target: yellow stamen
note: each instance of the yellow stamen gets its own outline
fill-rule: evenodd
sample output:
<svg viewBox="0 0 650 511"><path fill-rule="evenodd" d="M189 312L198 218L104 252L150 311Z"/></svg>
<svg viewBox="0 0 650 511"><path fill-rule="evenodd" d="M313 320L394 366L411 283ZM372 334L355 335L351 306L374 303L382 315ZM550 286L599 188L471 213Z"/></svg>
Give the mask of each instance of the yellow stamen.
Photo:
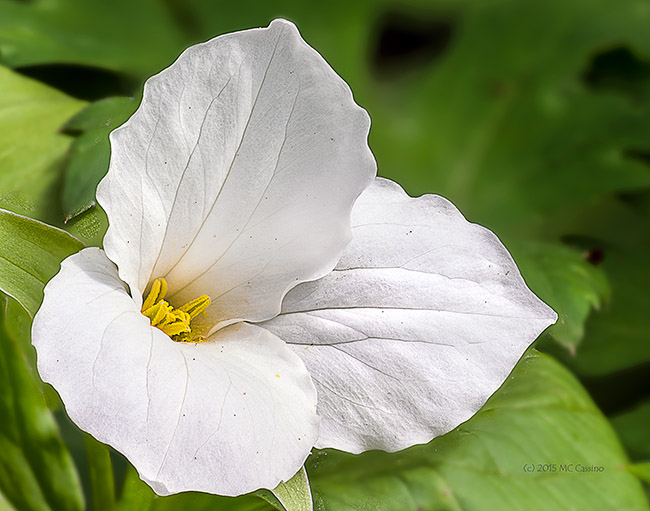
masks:
<svg viewBox="0 0 650 511"><path fill-rule="evenodd" d="M192 319L205 310L211 303L210 298L206 295L202 295L197 298L179 308L179 310L187 313L190 317Z"/></svg>
<svg viewBox="0 0 650 511"><path fill-rule="evenodd" d="M167 281L163 278L154 280L150 293L144 301L141 312L150 319L152 325L163 331L173 340L179 342L202 342L204 338L197 335L193 335L190 324L191 320L207 308L212 303L208 295L202 295L177 309L173 308L164 298L168 289Z"/></svg>
<svg viewBox="0 0 650 511"><path fill-rule="evenodd" d="M155 304L164 299L168 288L166 281L164 278L154 280L152 288L147 298L144 302L142 308L143 311L150 308Z"/></svg>

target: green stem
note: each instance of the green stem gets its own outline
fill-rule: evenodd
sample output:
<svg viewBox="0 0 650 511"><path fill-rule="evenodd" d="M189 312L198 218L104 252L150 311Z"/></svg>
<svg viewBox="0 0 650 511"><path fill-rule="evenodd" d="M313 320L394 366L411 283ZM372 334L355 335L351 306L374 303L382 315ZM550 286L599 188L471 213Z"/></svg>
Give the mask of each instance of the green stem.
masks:
<svg viewBox="0 0 650 511"><path fill-rule="evenodd" d="M92 511L114 511L115 507L115 486L111 460L108 447L99 442L89 435L84 435L88 462L91 491Z"/></svg>

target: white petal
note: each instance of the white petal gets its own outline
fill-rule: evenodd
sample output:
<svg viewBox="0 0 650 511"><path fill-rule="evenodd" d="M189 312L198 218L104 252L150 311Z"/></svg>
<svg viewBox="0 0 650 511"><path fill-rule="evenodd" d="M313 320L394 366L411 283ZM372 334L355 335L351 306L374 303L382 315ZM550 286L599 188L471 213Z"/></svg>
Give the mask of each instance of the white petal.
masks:
<svg viewBox="0 0 650 511"><path fill-rule="evenodd" d="M354 103L350 89L317 52L307 45L291 23L277 19L268 27L223 36L187 49L171 67L146 82L143 103L133 117L111 135L112 154L110 170L98 190L98 200L109 216L110 226L104 244L107 254L118 266L121 278L141 294L154 277L167 277L172 302L176 307L203 294L209 294L215 304L208 309L209 322L234 319L265 320L279 313L283 294L301 281L315 279L331 271L350 238L349 217L354 201L374 178L375 162L366 142L370 123L367 113Z"/></svg>
<svg viewBox="0 0 650 511"><path fill-rule="evenodd" d="M87 249L63 261L61 272L46 286L44 302L34 321L33 342L37 350L39 371L44 381L51 383L59 393L72 420L81 428L124 454L136 467L141 477L161 495L192 490L228 495L244 494L261 487L273 488L282 480L288 480L303 464L317 435L318 418L315 413L315 389L301 361L277 338L261 328L245 324L230 326L203 344L176 343L160 330L152 327L126 292L114 266L99 249Z"/></svg>
<svg viewBox="0 0 650 511"><path fill-rule="evenodd" d="M305 363L318 389L318 409L322 419L318 447L332 447L352 452L377 448L392 451L427 441L450 430L472 416L505 379L520 356L541 331L556 320L556 314L528 290L510 256L494 234L480 226L468 223L449 201L434 195L411 199L394 182L379 179L360 198L354 210L352 220L354 238L334 272L319 281L301 284L285 296L282 315L262 325L290 344Z"/></svg>

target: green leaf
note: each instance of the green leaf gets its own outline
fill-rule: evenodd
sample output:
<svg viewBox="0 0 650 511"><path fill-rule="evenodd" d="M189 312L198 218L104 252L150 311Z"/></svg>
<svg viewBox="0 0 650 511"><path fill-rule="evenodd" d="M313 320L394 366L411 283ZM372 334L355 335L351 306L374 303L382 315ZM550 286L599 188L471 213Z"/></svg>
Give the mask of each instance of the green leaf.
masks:
<svg viewBox="0 0 650 511"><path fill-rule="evenodd" d="M0 134L0 199L0 207L6 207L24 214L43 217L58 205L53 200L55 196L52 192L61 174L61 163L72 139L58 132L60 126L84 105L84 102L69 97L55 90L0 66Z"/></svg>
<svg viewBox="0 0 650 511"><path fill-rule="evenodd" d="M115 511L115 488L113 470L108 447L95 439L91 435L85 434L84 440L89 468L90 485L93 511Z"/></svg>
<svg viewBox="0 0 650 511"><path fill-rule="evenodd" d="M151 507L152 503L156 496L151 488L139 478L136 470L130 465L128 465L125 477L117 504L116 511L148 511Z"/></svg>
<svg viewBox="0 0 650 511"><path fill-rule="evenodd" d="M650 362L650 344L648 340L650 329L650 315L648 311L648 291L650 287L650 266L647 261L650 250L650 192L595 203L593 209L586 213L581 222L566 227L583 236L575 241L585 249L596 249L602 252L604 258L601 265L611 286L611 297L610 304L597 313L591 315L586 325L585 338L576 357L563 357L562 361L583 377L589 378L605 376L609 373L625 371ZM641 368L640 377L648 371Z"/></svg>
<svg viewBox="0 0 650 511"><path fill-rule="evenodd" d="M261 490L255 493L268 502L279 511L313 511L313 503L309 481L307 473L303 466L289 481L279 484L274 490Z"/></svg>
<svg viewBox="0 0 650 511"><path fill-rule="evenodd" d="M136 109L138 104L133 98L114 97L101 100L91 104L67 122L63 130L69 133L80 132L79 136L75 139L71 146L65 172L62 200L66 222L95 205L95 192L99 182L108 170L110 155L109 133L114 129L124 123Z"/></svg>
<svg viewBox="0 0 650 511"><path fill-rule="evenodd" d="M66 225L66 230L74 236L82 241L88 246L102 246L103 238L108 227L108 220L106 214L99 205L95 206L72 218Z"/></svg>
<svg viewBox="0 0 650 511"><path fill-rule="evenodd" d="M138 106L139 100L129 97L108 97L89 104L66 122L62 127L62 131L69 133L81 133L101 129L107 129L110 131L125 122Z"/></svg>
<svg viewBox="0 0 650 511"><path fill-rule="evenodd" d="M508 246L529 287L558 313L558 321L546 332L573 354L584 336L584 321L592 309L599 310L604 302L608 300L610 292L608 283L602 269L590 264L582 254L562 245L546 243L509 243Z"/></svg>
<svg viewBox="0 0 650 511"><path fill-rule="evenodd" d="M313 456L308 466L316 508L330 511L373 510L414 510L429 509L457 511L519 511L523 509L534 511L587 509L640 511L649 509L640 482L623 468L628 462L612 428L574 377L549 356L533 354L522 359L506 382L475 416L448 434L422 446L417 446L395 454L371 452L356 456L334 451L323 451Z"/></svg>
<svg viewBox="0 0 650 511"><path fill-rule="evenodd" d="M630 465L625 468L631 473L638 477L641 480L647 482L645 483L650 483L650 462L646 462L648 463L643 463Z"/></svg>
<svg viewBox="0 0 650 511"><path fill-rule="evenodd" d="M650 287L650 269L647 255L650 251L650 241L639 246L638 251L633 252L623 249L613 249L608 252L608 259L602 264L612 283L612 303L610 308L591 318L587 325L587 336L583 352L571 366L584 375L599 375L632 367L650 362L650 343L648 342L650 329L650 317L647 306Z"/></svg>
<svg viewBox="0 0 650 511"><path fill-rule="evenodd" d="M83 244L64 231L29 218L4 210L0 210L0 290L18 300L33 318L42 301L44 285L59 271L60 261L83 248Z"/></svg>
<svg viewBox="0 0 650 511"><path fill-rule="evenodd" d="M306 471L303 466L289 481L279 484L272 492L281 503L286 511L312 511L313 505L311 491L308 477Z"/></svg>
<svg viewBox="0 0 650 511"><path fill-rule="evenodd" d="M137 2L118 0L107 2L100 0L38 0L27 2L11 0L0 0L0 57L5 64L12 67L46 64L75 64L125 72L144 77L169 65L183 48L185 41L163 2L156 0L141 0Z"/></svg>
<svg viewBox="0 0 650 511"><path fill-rule="evenodd" d="M176 511L180 509L195 511L273 511L274 507L270 505L260 497L249 495L233 498L201 493L189 492L163 497L156 496L150 487L139 478L135 469L129 465L117 505L116 511Z"/></svg>
<svg viewBox="0 0 650 511"><path fill-rule="evenodd" d="M0 511L17 511L15 507L14 507L5 499L4 495L0 492Z"/></svg>
<svg viewBox="0 0 650 511"><path fill-rule="evenodd" d="M149 511L176 511L180 509L190 509L194 511L274 511L273 507L269 505L266 501L256 496L248 495L232 498L199 493L184 493L154 500Z"/></svg>
<svg viewBox="0 0 650 511"><path fill-rule="evenodd" d="M650 400L646 400L633 408L612 418L612 423L628 453L629 453L632 459L638 461L650 459L650 430L648 426L650 423Z"/></svg>
<svg viewBox="0 0 650 511"><path fill-rule="evenodd" d="M630 148L649 148L650 117L644 109L631 105L626 97L591 90L582 80L594 54L615 44L648 50L647 26L650 14L638 0L622 0L613 14L610 3L602 0L579 0L567 3L560 0L532 3L514 0L498 2L449 1L420 16L450 21L453 32L442 56L420 66L417 74L400 76L380 87L364 106L374 115L371 142L382 173L403 183L412 193L437 192L455 202L466 215L502 233L548 238L562 232L561 221L580 212L599 197L650 185L650 173L642 163L626 156Z"/></svg>
<svg viewBox="0 0 650 511"><path fill-rule="evenodd" d="M59 435L55 421L45 403L38 378L32 369L26 351L32 348L19 341L8 327L9 323L29 324L29 319L23 309L14 302L2 298L2 311L0 315L0 417L0 494L4 494L4 499L19 511L81 511L84 507L83 495L73 462ZM2 498L0 498L0 509L2 509Z"/></svg>

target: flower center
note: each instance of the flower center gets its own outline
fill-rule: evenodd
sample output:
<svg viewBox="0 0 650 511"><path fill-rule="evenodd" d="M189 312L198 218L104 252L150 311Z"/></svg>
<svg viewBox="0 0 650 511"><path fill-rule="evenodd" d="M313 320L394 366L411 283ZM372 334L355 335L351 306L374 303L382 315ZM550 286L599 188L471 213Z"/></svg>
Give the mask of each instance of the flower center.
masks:
<svg viewBox="0 0 650 511"><path fill-rule="evenodd" d="M167 282L163 277L154 281L150 292L143 304L141 312L151 320L151 325L160 329L176 342L201 342L205 340L203 337L192 333L190 324L191 320L207 308L212 303L208 295L202 295L177 309L164 300L168 287Z"/></svg>

